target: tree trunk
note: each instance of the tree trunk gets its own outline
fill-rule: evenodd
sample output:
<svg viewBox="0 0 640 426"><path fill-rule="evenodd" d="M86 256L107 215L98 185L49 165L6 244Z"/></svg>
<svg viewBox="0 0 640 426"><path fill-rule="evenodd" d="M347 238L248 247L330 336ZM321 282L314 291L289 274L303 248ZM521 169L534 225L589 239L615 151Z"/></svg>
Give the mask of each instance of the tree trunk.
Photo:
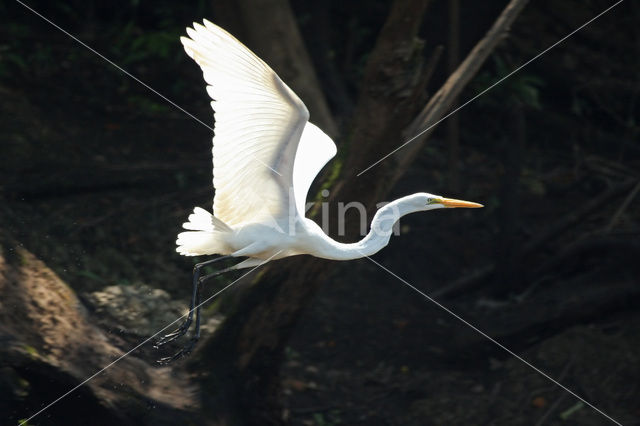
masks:
<svg viewBox="0 0 640 426"><path fill-rule="evenodd" d="M279 389L277 370L283 355L283 350L298 318L328 274L332 262L304 256L278 261L277 268L272 268L244 295L234 311L223 323L212 338L204 343L189 365L192 370L202 374L203 408L222 424L277 424L282 422L278 409ZM354 178L355 174L380 157L396 143L402 130L419 110L422 93L415 93L421 82L419 77L423 67L421 45L416 42L416 35L428 3L426 0L400 0L395 2L366 67L361 94L354 117L354 124L346 142L348 153L341 180L333 186L331 199L358 199L371 207L387 191L384 176L391 172L393 164L389 162L378 168L367 178ZM347 229L348 236L355 233L352 227ZM292 89L298 91L297 83L291 82Z"/></svg>
<svg viewBox="0 0 640 426"><path fill-rule="evenodd" d="M220 425L263 424L281 424L282 420L279 408L279 388L278 371L287 341L300 315L330 272L333 262L304 256L282 260L262 274L242 296L234 309L213 336L202 344L189 363L189 368L198 374L201 384L203 409ZM417 37L429 0L395 0L367 63L352 125L340 147L344 160L338 179L332 183L330 201L360 201L370 210L390 191L394 178L401 174L396 159L390 158L373 168L363 178L356 175L399 145L402 133L416 116L426 101L425 88L434 63L425 64L421 43ZM357 222L347 222L346 236L351 240L358 238ZM488 54L483 50L481 57L472 61L474 65L485 60ZM294 91L299 91L298 82L289 81L282 75ZM439 101L450 102L448 91ZM465 74L465 84L471 77ZM409 165L405 161L403 171ZM497 28L500 35L504 29Z"/></svg>

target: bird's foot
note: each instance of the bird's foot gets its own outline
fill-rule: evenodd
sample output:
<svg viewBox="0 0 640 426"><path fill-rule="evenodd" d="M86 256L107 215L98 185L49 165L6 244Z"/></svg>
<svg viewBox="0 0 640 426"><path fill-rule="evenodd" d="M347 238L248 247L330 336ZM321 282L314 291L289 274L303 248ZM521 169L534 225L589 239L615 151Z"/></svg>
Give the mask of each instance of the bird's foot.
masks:
<svg viewBox="0 0 640 426"><path fill-rule="evenodd" d="M155 342L154 347L156 349L168 343L173 341L186 334L191 324L191 320L187 319L185 322L180 325L177 329L170 333L160 338Z"/></svg>
<svg viewBox="0 0 640 426"><path fill-rule="evenodd" d="M177 360L189 355L192 351L196 343L198 342L199 338L195 337L190 340L188 344L175 354L172 356L160 358L157 362L158 364L163 365L167 365Z"/></svg>

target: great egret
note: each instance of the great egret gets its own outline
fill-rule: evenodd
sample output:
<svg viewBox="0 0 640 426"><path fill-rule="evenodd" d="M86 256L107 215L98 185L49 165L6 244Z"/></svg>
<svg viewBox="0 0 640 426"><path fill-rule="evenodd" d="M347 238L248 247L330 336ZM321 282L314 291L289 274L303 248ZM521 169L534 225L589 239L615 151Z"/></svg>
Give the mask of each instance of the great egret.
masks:
<svg viewBox="0 0 640 426"><path fill-rule="evenodd" d="M186 30L190 38L180 37L185 51L202 68L215 117L215 135L213 139L214 198L212 214L197 206L182 227L189 231L178 234L176 251L187 256L219 254L224 256L194 266L193 291L188 318L178 329L160 339L155 345L160 346L185 334L192 322L194 308L196 312L196 329L193 341L166 362L190 352L198 338L200 321L199 284L206 279L221 272L257 266L268 260L303 254L329 259L348 260L373 255L388 244L394 223L402 216L410 213L448 207L483 207L479 204L423 193L418 193L398 199L379 209L372 220L370 232L360 241L348 244L340 243L328 237L315 222L305 217L305 202L310 185L323 166L336 154L336 145L323 131L308 121L309 113L304 104L270 67L230 34L211 22L204 20L204 26L197 23ZM215 274L200 278L201 267L220 260L235 257L248 257L244 261Z"/></svg>

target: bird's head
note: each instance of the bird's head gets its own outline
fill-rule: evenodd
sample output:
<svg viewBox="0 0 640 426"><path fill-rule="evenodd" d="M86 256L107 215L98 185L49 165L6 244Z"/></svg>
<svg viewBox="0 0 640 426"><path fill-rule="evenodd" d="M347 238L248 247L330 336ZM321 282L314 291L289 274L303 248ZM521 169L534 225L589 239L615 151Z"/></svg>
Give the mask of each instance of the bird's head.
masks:
<svg viewBox="0 0 640 426"><path fill-rule="evenodd" d="M411 202L415 204L416 209L426 211L441 208L479 208L484 206L478 203L444 197L427 193L418 193L410 196Z"/></svg>

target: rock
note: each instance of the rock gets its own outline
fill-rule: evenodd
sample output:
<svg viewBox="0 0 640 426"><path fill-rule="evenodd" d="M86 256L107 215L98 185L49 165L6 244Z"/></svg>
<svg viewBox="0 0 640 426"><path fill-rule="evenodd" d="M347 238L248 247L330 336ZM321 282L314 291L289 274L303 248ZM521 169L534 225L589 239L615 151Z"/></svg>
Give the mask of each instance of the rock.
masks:
<svg viewBox="0 0 640 426"><path fill-rule="evenodd" d="M181 324L188 312L188 305L184 301L173 300L167 291L142 284L134 285L114 285L105 287L101 290L83 295L86 302L95 312L95 316L99 316L101 325L107 328L130 334L141 336L152 336L156 334L162 335L172 331ZM204 317L206 322L201 327L202 331L215 328L221 319Z"/></svg>
<svg viewBox="0 0 640 426"><path fill-rule="evenodd" d="M44 407L48 408L33 424L52 424L47 419L64 419L65 424L119 425L123 426L145 424L204 424L197 412L198 402L195 386L189 382L189 376L174 368L159 368L114 345L104 331L93 323L94 315L89 315L70 287L42 262L16 242L4 236L0 227L0 413L4 424L14 424L39 412ZM116 297L129 294L125 289L113 290L112 297L121 302L127 302ZM155 309L161 310L163 297L155 297ZM132 297L139 306L144 306L144 299ZM69 394L57 402L56 397Z"/></svg>

